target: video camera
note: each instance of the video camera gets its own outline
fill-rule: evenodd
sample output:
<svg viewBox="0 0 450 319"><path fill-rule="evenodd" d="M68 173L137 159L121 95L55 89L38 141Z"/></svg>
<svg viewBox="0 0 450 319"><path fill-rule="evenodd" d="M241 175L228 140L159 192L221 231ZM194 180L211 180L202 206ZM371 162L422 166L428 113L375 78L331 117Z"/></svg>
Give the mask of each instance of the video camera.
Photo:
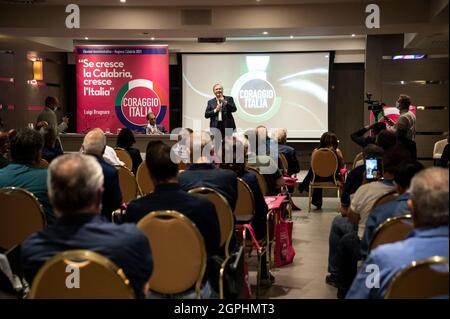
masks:
<svg viewBox="0 0 450 319"><path fill-rule="evenodd" d="M383 109L383 108L386 104L380 101L376 100L372 100L372 94L370 93L366 93L366 100L364 100L364 103L368 104L368 110L372 111L375 115L377 115L384 110Z"/></svg>

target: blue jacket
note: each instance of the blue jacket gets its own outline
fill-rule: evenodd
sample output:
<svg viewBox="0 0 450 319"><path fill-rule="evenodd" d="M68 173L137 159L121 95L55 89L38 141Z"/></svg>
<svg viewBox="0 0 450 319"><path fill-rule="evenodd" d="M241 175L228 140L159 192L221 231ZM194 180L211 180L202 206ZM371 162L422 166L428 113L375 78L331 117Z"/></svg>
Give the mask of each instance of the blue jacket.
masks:
<svg viewBox="0 0 450 319"><path fill-rule="evenodd" d="M404 268L410 265L411 262L435 256L449 257L449 239L448 237L449 229L448 225L435 228L418 228L411 232L407 239L396 243L382 245L373 250L368 257L355 278L349 291L346 296L347 299L379 299L384 298L385 294L394 275ZM369 265L376 265L379 270L379 288L369 288L366 284L366 280L371 282L371 278L368 278L369 274L373 278L373 271Z"/></svg>
<svg viewBox="0 0 450 319"><path fill-rule="evenodd" d="M98 253L108 258L124 271L131 284L137 297L144 297L143 289L151 274L153 266L151 252L148 240L145 235L132 224L119 225L107 222L103 216L88 213L59 218L54 225L29 237L22 246L21 257L25 277L30 284L42 265L49 259L60 252L77 249L87 249Z"/></svg>

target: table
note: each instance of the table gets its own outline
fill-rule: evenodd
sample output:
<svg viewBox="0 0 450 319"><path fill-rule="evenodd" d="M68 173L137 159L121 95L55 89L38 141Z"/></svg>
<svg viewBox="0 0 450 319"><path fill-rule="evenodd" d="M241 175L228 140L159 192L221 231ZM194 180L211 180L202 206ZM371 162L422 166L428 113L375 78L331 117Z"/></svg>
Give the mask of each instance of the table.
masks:
<svg viewBox="0 0 450 319"><path fill-rule="evenodd" d="M148 142L158 140L162 141L172 147L177 141L177 135L173 134L173 139L171 139L171 134L155 135L135 134L136 143L132 146L140 150L140 152L145 154ZM59 134L65 153L66 152L76 152L80 150L85 134L71 133ZM112 147L116 147L117 134L106 134L107 145Z"/></svg>

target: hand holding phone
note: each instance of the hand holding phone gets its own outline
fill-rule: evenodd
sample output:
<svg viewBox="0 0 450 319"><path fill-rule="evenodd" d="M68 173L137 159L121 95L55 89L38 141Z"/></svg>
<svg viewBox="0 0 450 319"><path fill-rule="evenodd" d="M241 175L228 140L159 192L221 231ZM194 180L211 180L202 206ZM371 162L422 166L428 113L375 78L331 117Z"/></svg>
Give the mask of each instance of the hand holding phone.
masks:
<svg viewBox="0 0 450 319"><path fill-rule="evenodd" d="M378 179L380 175L379 173L379 169L380 169L378 164L379 162L377 158L366 158L365 161L365 179L369 181L377 180Z"/></svg>

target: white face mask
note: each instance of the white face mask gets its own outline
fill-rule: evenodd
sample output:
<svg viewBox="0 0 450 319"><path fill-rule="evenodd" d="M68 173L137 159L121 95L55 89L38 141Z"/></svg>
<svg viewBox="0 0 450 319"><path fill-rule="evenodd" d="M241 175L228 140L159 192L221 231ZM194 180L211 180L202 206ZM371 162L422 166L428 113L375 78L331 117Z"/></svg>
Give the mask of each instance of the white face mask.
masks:
<svg viewBox="0 0 450 319"><path fill-rule="evenodd" d="M397 109L398 108L400 107L400 103L397 101L395 105Z"/></svg>

